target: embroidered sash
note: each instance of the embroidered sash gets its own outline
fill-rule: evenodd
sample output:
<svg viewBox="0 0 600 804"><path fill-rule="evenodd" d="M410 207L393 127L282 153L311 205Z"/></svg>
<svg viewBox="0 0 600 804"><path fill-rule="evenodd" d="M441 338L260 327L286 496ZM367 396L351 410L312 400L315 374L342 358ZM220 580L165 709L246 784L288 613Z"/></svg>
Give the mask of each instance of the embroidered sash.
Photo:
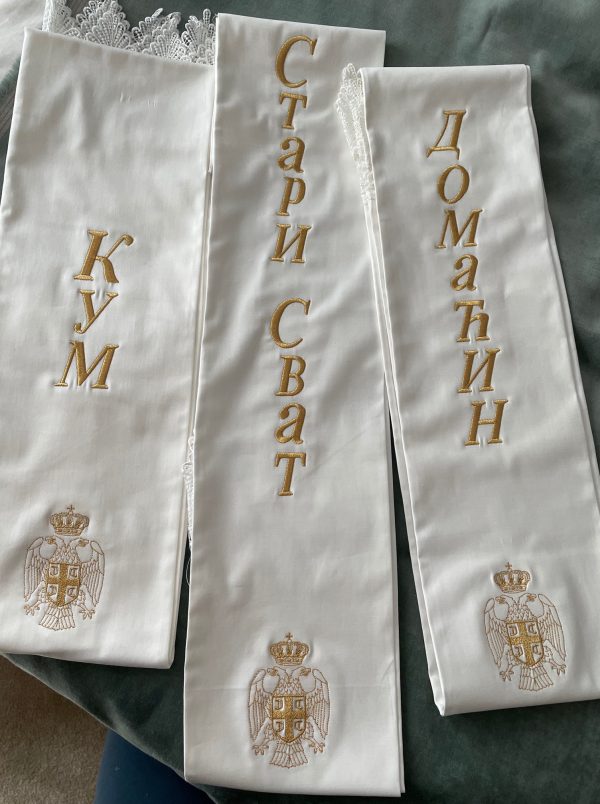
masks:
<svg viewBox="0 0 600 804"><path fill-rule="evenodd" d="M65 35L29 30L26 34L15 103L0 216L0 337L2 341L0 504L5 522L0 563L0 650L91 662L166 668L172 660L186 526L182 470L193 414L197 316L207 167L214 78L210 66L170 61L81 40L85 15Z"/></svg>
<svg viewBox="0 0 600 804"><path fill-rule="evenodd" d="M399 795L402 786L394 545L388 427L367 243L363 234L359 185L333 109L340 68L352 57L362 64L382 64L384 33L222 15L217 24L217 89L214 128L214 167L206 313L203 333L196 440L194 530L185 684L185 773L190 781L258 790L329 794Z"/></svg>
<svg viewBox="0 0 600 804"><path fill-rule="evenodd" d="M442 714L594 698L600 694L597 611L600 573L598 471L576 355L566 295L543 187L531 104L529 68L522 66L500 66L347 71L338 106L360 171L372 254L389 398L416 584L435 700Z"/></svg>

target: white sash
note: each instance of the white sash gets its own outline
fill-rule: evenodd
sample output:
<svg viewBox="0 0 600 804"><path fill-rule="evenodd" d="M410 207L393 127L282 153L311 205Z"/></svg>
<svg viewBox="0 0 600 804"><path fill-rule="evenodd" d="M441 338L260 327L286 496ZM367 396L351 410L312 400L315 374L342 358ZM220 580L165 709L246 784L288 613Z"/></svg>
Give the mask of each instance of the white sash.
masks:
<svg viewBox="0 0 600 804"><path fill-rule="evenodd" d="M347 71L339 104L361 175L378 297L387 382L415 577L435 700L442 714L594 698L600 695L600 629L597 616L600 577L598 471L578 366L566 296L541 177L527 66L423 68Z"/></svg>
<svg viewBox="0 0 600 804"><path fill-rule="evenodd" d="M388 427L367 244L363 233L359 185L333 109L340 70L350 57L362 64L382 64L384 34L376 32L219 15L217 37L217 90L214 129L214 167L206 313L203 336L196 435L194 530L185 685L185 773L190 781L257 790L328 794L398 795L402 788L394 540Z"/></svg>
<svg viewBox="0 0 600 804"><path fill-rule="evenodd" d="M28 30L18 80L1 210L0 277L0 339L2 343L0 502L5 521L0 562L0 650L91 662L156 667L168 667L172 660L186 526L182 468L193 414L197 313L207 166L214 77L210 66L170 61L130 51L132 35L126 30L116 48L81 40L114 28L92 25L95 5L77 20L63 14L67 36Z"/></svg>

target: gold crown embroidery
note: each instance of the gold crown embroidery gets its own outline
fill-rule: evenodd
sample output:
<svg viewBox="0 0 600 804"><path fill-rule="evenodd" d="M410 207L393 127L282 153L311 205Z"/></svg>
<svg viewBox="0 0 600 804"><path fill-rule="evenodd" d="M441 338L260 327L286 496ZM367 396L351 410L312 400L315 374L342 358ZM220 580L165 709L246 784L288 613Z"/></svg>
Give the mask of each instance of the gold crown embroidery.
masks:
<svg viewBox="0 0 600 804"><path fill-rule="evenodd" d="M496 573L493 577L502 594L489 599L484 610L485 630L491 652L503 681L512 680L513 668L520 666L519 689L537 692L554 684L547 670L547 665L559 675L566 672L566 653L563 629L555 605L544 595L526 591L532 575L525 570L516 570L507 562L505 570ZM519 593L519 597L512 597L513 593Z"/></svg>
<svg viewBox="0 0 600 804"><path fill-rule="evenodd" d="M302 766L308 762L305 749L312 749L315 754L323 752L328 729L330 710L329 686L321 671L303 666L303 661L309 653L309 645L293 639L292 633L288 633L284 640L271 645L269 651L275 662L274 666L256 672L250 686L248 707L252 747L256 755L264 755L273 747L269 764L287 768Z"/></svg>
<svg viewBox="0 0 600 804"><path fill-rule="evenodd" d="M65 511L53 514L49 520L55 535L36 538L28 548L24 569L24 597L26 602L24 608L26 615L34 615L44 606L39 625L51 630L57 631L76 627L73 612L74 606L83 619L92 619L100 597L104 576L104 554L98 542L82 537L89 524L89 516L77 513L71 504Z"/></svg>

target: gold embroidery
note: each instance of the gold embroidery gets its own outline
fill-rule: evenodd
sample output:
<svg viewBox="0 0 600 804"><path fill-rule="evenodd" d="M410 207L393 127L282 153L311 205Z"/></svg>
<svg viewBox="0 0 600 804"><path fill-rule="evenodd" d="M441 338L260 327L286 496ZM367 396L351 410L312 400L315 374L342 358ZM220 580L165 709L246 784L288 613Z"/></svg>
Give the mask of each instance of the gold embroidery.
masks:
<svg viewBox="0 0 600 804"><path fill-rule="evenodd" d="M287 443L293 441L297 444L302 444L303 442L301 435L305 419L306 412L304 406L298 403L291 403L280 410L280 420L289 416L293 408L297 413L295 417L287 421L282 422L277 428L274 435L279 443ZM285 432L293 427L292 433L286 436Z"/></svg>
<svg viewBox="0 0 600 804"><path fill-rule="evenodd" d="M311 39L307 36L302 34L291 37L282 44L277 55L275 68L276 74L281 83L290 88L299 88L307 83L306 79L295 82L290 81L285 74L285 61L290 50L297 42L305 42L308 44L310 55L314 54L315 48L317 43L317 39Z"/></svg>
<svg viewBox="0 0 600 804"><path fill-rule="evenodd" d="M108 389L107 378L115 352L119 348L119 344L107 343L95 358L89 369L87 368L84 341L70 341L70 348L65 367L60 380L54 383L54 387L68 387L67 377L74 359L76 364L77 386L81 386L85 382L101 362L97 381L91 385L91 389ZM90 243L81 271L72 278L78 281L94 281L93 270L96 261L102 265L105 281L113 284L119 282L110 258L122 243L129 247L135 240L130 234L122 234L113 244L105 255L100 255L99 251L102 241L108 232L104 230L87 229ZM80 290L87 322L76 321L73 326L74 331L81 335L85 334L111 303L120 294L107 291L105 300L96 311L92 298L95 294L95 290Z"/></svg>
<svg viewBox="0 0 600 804"><path fill-rule="evenodd" d="M496 412L493 418L481 419L482 409L486 404L485 400L471 401L473 411L468 439L464 442L465 446L476 445L480 444L477 435L479 427L483 425L488 425L493 427L491 437L487 440L487 444L498 444L503 443L500 437L500 431L504 408L508 401L507 399L493 400L496 410Z"/></svg>
<svg viewBox="0 0 600 804"><path fill-rule="evenodd" d="M280 104L283 104L284 100L288 100L289 104L286 117L284 123L282 124L282 128L287 129L294 129L294 117L296 110L297 103L300 102L302 108L306 109L308 101L307 96L303 94L284 92L280 92Z"/></svg>
<svg viewBox="0 0 600 804"><path fill-rule="evenodd" d="M470 339L469 332L469 328L472 323L479 322L479 328L475 340L490 340L487 331L489 320L489 315L485 312L478 312L473 315L473 309L478 307L483 311L485 302L482 298L475 300L462 300L455 303L455 310L457 311L464 307L464 315L460 335L456 338L457 342L468 342Z"/></svg>
<svg viewBox="0 0 600 804"><path fill-rule="evenodd" d="M501 350L498 348L493 349L485 349L487 355L481 362L478 368L473 372L474 361L480 350L465 350L465 365L462 383L458 389L458 393L471 393L471 386L479 374L485 369L485 373L483 383L479 388L479 392L489 392L495 390L491 384L496 356Z"/></svg>
<svg viewBox="0 0 600 804"><path fill-rule="evenodd" d="M467 239L461 244L465 247L476 247L477 243L475 239L480 215L483 211L483 208L472 209L462 227L459 229L455 209L445 209L444 214L444 223L439 243L434 246L438 249L443 249L447 248L445 241L448 229L450 229L451 240L453 246L457 246L460 240L468 229Z"/></svg>
<svg viewBox="0 0 600 804"><path fill-rule="evenodd" d="M81 341L70 341L71 346L63 374L60 380L55 383L55 387L68 387L67 378L70 368L75 357L77 380L77 386L81 386L91 375L102 360L102 364L96 382L92 384L91 389L108 389L107 379L111 364L116 350L120 347L115 344L106 344L102 350L98 354L89 368L87 368L85 354L85 344Z"/></svg>
<svg viewBox="0 0 600 804"><path fill-rule="evenodd" d="M292 633L288 633L284 640L270 645L270 653L275 663L272 667L258 670L251 681L248 702L248 711L252 748L256 756L263 756L273 748L269 760L270 764L285 768L298 767L308 763L305 750L312 749L315 754L322 753L326 746L330 714L329 684L320 670L303 666L303 661L309 653L309 645L293 639Z"/></svg>
<svg viewBox="0 0 600 804"><path fill-rule="evenodd" d="M275 395L278 396L295 396L303 390L304 386L304 381L302 376L306 367L306 362L300 355L281 355L280 357L284 362L282 369L280 384L279 389ZM295 380L295 388L290 391L290 380ZM292 369L294 361L297 363L298 367L294 372Z"/></svg>
<svg viewBox="0 0 600 804"><path fill-rule="evenodd" d="M302 178L285 176L284 179L284 190L279 209L276 214L279 216L289 216L289 205L299 204L304 198L306 185ZM297 191L293 194L295 185Z"/></svg>
<svg viewBox="0 0 600 804"><path fill-rule="evenodd" d="M454 264L454 269L460 272L451 278L451 287L457 291L465 290L474 291L477 289L475 283L475 277L478 265L478 260L476 256L471 254L465 254L457 259ZM469 262L468 268L462 268L465 261ZM464 283L459 281L465 278Z"/></svg>
<svg viewBox="0 0 600 804"><path fill-rule="evenodd" d="M291 259L291 263L297 264L301 264L305 263L304 254L304 250L308 233L313 226L296 224L297 233L290 239L289 243L285 244L287 230L292 228L292 224L285 224L277 223L278 235L275 250L271 260L273 261L284 262L284 255L297 241L295 256Z"/></svg>
<svg viewBox="0 0 600 804"><path fill-rule="evenodd" d="M86 324L82 326L81 322L74 323L74 331L79 334L84 334L99 317L114 298L118 297L119 294L115 292L106 292L107 299L98 310L94 310L93 302L91 297L95 295L95 291L87 290L80 290L79 292L82 296L86 318Z"/></svg>
<svg viewBox="0 0 600 804"><path fill-rule="evenodd" d="M295 460L299 460L301 465L304 467L306 466L306 453L296 452L278 452L275 457L275 467L277 468L282 460L287 461L284 474L284 478L282 486L277 496L294 496L291 490L291 486L295 464Z"/></svg>
<svg viewBox="0 0 600 804"><path fill-rule="evenodd" d="M447 207L444 211L444 224L439 242L435 245L435 249L446 249L446 237L449 231L452 246L457 246L463 237L463 247L477 247L477 229L482 208L472 209L460 229L455 209ZM474 362L479 350L466 350L462 382L457 389L458 394L473 393L472 386L476 378L484 371L483 382L478 392L493 392L492 379L496 357L501 349L485 349L486 355L474 371ZM463 321L456 342L470 342L470 325L478 324L475 341L490 340L488 334L489 314L484 311L485 299L463 299L454 303L454 310L464 309ZM437 181L437 194L444 203L454 205L464 197L470 187L470 174L461 164L456 163L444 168ZM480 425L492 425L493 431L486 444L501 444L500 431L504 408L508 400L494 400L496 411L494 418L482 419L481 416L485 401L472 401L472 416L468 439L462 443L466 446L480 445L477 435ZM458 139L466 110L444 110L445 123L436 143L425 152L427 158L435 151L453 151L460 157ZM464 254L454 262L455 275L450 279L451 289L458 291L476 291L475 278L478 266L478 258L471 254ZM447 192L447 181L455 171L460 175L460 186L449 196ZM440 145L452 118L454 122L449 145Z"/></svg>
<svg viewBox="0 0 600 804"><path fill-rule="evenodd" d="M512 680L513 668L520 666L519 689L530 691L540 691L553 685L553 681L547 671L546 664L559 675L566 672L566 653L563 629L556 607L544 594L525 593L532 576L527 571L514 569L508 562L505 570L496 573L493 577L502 594L488 600L484 610L484 625L489 647L503 681ZM518 597L513 597L513 593L520 593Z"/></svg>
<svg viewBox="0 0 600 804"><path fill-rule="evenodd" d="M467 110L444 110L445 121L444 126L434 146L427 149L426 154L426 158L436 151L454 151L459 159L460 157L460 150L458 146L458 141L463 119ZM454 118L452 133L450 139L450 144L445 146L440 146L440 143L443 138L449 124L451 116Z"/></svg>
<svg viewBox="0 0 600 804"><path fill-rule="evenodd" d="M305 148L305 144L302 139L296 136L292 136L283 140L280 145L282 152L278 160L278 165L283 171L292 170L296 172L304 172L301 166ZM283 152L289 151L292 143L295 143L297 147L288 153ZM288 161L294 159L290 162Z"/></svg>
<svg viewBox="0 0 600 804"><path fill-rule="evenodd" d="M313 227L309 225L296 224L294 229L292 223L283 224L277 223L277 241L270 261L285 262L284 255L295 246L290 262L294 264L305 264L304 254L308 233ZM280 409L280 422L274 432L276 441L283 445L292 441L296 444L303 444L302 433L306 412L304 406L298 403L292 403ZM303 374L307 365L303 357L295 355L280 355L283 363L279 386L274 396L297 396L304 388ZM296 89L307 84L307 79L291 82L285 74L286 59L292 47L301 41L308 45L310 56L314 54L317 40L304 35L296 35L286 40L280 47L275 62L275 75L285 87ZM303 307L305 316L309 313L310 300L295 297L286 299L280 303L272 315L270 323L270 334L275 344L282 349L293 349L303 341L302 337L292 341L283 341L280 332L280 325L283 314L290 305L299 304ZM284 172L291 170L302 174L302 164L305 148L305 142L297 136L289 136L282 140L278 165ZM306 183L303 178L283 176L284 188L277 216L290 216L290 206L299 205L305 199ZM307 455L303 452L278 452L275 456L275 468L283 461L285 465L283 483L278 493L279 498L293 496L291 487L296 460L306 467ZM307 109L309 95L280 90L278 103L288 102L287 115L281 126L284 129L294 129L294 116L299 102L302 109ZM292 410L298 412L294 418L289 417Z"/></svg>
<svg viewBox="0 0 600 804"><path fill-rule="evenodd" d="M73 612L74 606L84 620L92 618L100 598L104 576L104 554L98 542L81 536L89 524L89 517L78 513L71 504L65 511L53 514L49 520L55 535L36 538L28 548L24 569L24 585L25 613L33 616L44 606L43 612L38 624L50 630L58 631L76 627Z"/></svg>
<svg viewBox="0 0 600 804"><path fill-rule="evenodd" d="M442 201L449 204L454 204L461 200L469 188L470 178L466 169L461 164L455 164L446 168L439 177L437 185L438 194ZM451 173L457 170L461 173L461 186L452 198L447 197L445 190L447 180Z"/></svg>
<svg viewBox="0 0 600 804"><path fill-rule="evenodd" d="M118 283L119 281L116 276L112 262L110 258L121 243L129 246L134 242L134 238L128 234L124 234L115 241L105 256L99 255L99 250L102 240L108 233L108 231L88 229L88 234L91 240L84 262L83 266L79 274L76 275L72 278L79 280L91 281L94 264L97 260L102 265L106 282L111 283Z"/></svg>
<svg viewBox="0 0 600 804"><path fill-rule="evenodd" d="M293 304L298 304L302 305L305 315L308 315L311 301L300 298L292 298L282 301L277 307L272 316L270 326L270 333L273 340L278 347L284 349L294 348L302 342L304 338L298 338L297 340L288 342L282 340L279 329L282 316L286 309Z"/></svg>

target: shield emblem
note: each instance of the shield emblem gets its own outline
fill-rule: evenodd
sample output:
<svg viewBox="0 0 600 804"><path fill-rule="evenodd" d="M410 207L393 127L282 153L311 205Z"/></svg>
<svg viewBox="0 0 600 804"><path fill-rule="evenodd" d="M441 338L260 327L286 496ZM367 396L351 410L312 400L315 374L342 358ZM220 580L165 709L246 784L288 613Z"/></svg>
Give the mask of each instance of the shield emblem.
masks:
<svg viewBox="0 0 600 804"><path fill-rule="evenodd" d="M303 735L306 728L306 698L304 694L274 694L272 700L272 725L276 736L286 743L291 743Z"/></svg>
<svg viewBox="0 0 600 804"><path fill-rule="evenodd" d="M81 579L81 566L78 564L72 564L65 562L51 562L48 567L46 579L46 594L47 600L59 607L69 605L75 601L79 594Z"/></svg>
<svg viewBox="0 0 600 804"><path fill-rule="evenodd" d="M540 634L538 624L536 619L527 620L506 621L507 633L509 642L513 656L519 662L529 667L533 667L542 661L544 657L543 641Z"/></svg>

